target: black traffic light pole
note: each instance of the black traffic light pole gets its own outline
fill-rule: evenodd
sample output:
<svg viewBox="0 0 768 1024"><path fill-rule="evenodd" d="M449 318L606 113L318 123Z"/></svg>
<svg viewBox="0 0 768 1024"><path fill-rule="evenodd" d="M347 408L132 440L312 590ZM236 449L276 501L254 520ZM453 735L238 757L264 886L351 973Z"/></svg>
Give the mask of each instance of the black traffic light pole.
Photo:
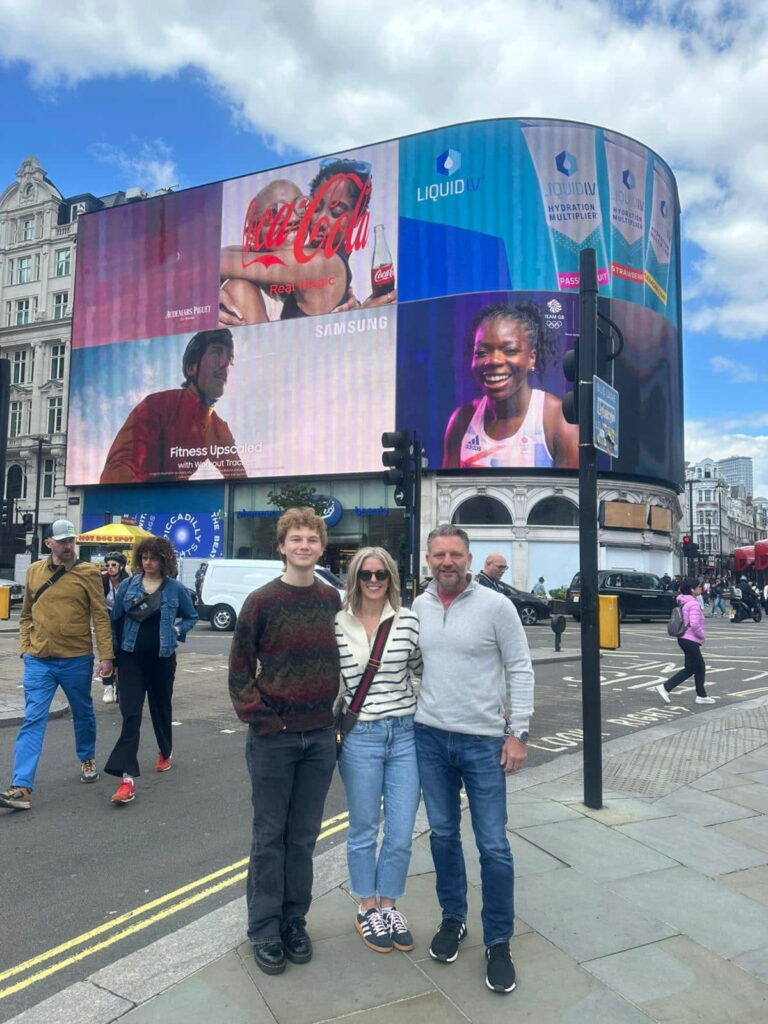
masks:
<svg viewBox="0 0 768 1024"><path fill-rule="evenodd" d="M422 446L412 431L400 430L382 433L381 440L383 448L382 463L387 469L384 475L385 484L395 486L395 503L405 509L407 546L407 564L401 586L404 602L412 600L418 592L419 581L421 484L423 452Z"/></svg>
<svg viewBox="0 0 768 1024"><path fill-rule="evenodd" d="M580 334L578 344L578 394L577 399L579 434L579 517L580 599L584 796L584 805L596 809L602 807L602 781L600 659L598 624L598 544L597 451L593 442L593 380L597 367L597 299L598 295L596 257L595 249L585 249L580 252Z"/></svg>

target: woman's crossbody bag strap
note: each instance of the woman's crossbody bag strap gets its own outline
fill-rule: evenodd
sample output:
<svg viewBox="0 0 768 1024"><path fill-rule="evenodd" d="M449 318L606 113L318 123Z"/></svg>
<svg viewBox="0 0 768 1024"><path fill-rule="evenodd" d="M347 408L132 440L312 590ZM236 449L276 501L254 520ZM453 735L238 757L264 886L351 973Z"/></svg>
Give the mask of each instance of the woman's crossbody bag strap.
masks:
<svg viewBox="0 0 768 1024"><path fill-rule="evenodd" d="M348 713L357 716L364 702L371 684L380 665L384 649L394 620L393 616L380 623L372 646L371 655L348 709Z"/></svg>

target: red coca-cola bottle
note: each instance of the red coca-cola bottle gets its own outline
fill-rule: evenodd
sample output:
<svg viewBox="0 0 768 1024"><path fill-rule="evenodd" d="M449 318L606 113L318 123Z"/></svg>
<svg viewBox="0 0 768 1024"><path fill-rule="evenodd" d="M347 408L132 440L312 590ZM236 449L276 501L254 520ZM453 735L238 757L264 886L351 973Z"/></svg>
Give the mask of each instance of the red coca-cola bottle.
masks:
<svg viewBox="0 0 768 1024"><path fill-rule="evenodd" d="M371 276L372 293L374 297L382 296L394 290L395 286L395 275L393 261L385 235L384 224L374 226L374 243Z"/></svg>

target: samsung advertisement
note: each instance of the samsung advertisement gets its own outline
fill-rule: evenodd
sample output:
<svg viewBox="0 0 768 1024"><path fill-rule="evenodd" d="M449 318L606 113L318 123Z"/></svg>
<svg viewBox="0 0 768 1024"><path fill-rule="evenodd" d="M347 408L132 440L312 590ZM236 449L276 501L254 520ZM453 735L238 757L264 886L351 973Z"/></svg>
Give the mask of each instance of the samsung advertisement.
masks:
<svg viewBox="0 0 768 1024"><path fill-rule="evenodd" d="M69 408L67 485L286 478L379 472L382 430L415 429L433 469L470 473L577 469L577 429L562 416L563 357L579 335L578 254L585 247L596 249L601 307L619 327L625 344L608 375L620 394L620 458L600 455L600 470L679 483L683 466L679 301L679 209L675 180L664 161L634 140L600 128L564 121L505 119L453 126L85 215L79 225Z"/></svg>

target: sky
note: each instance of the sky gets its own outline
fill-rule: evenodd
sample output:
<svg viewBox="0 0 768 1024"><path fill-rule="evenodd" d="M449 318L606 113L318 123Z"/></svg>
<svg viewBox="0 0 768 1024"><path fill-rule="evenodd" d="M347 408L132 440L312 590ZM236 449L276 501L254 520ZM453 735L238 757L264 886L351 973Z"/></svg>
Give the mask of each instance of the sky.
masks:
<svg viewBox="0 0 768 1024"><path fill-rule="evenodd" d="M642 0L439 0L229 0L222 8L205 0L72 0L59 6L44 0L0 0L0 190L12 182L22 159L35 154L64 196L86 191L99 195L128 187L187 187L457 122L492 117L547 117L589 122L632 136L662 155L677 177L682 207L686 459L748 455L754 459L755 494L768 497L768 279L765 254L768 225L768 12L765 0L683 2Z"/></svg>

